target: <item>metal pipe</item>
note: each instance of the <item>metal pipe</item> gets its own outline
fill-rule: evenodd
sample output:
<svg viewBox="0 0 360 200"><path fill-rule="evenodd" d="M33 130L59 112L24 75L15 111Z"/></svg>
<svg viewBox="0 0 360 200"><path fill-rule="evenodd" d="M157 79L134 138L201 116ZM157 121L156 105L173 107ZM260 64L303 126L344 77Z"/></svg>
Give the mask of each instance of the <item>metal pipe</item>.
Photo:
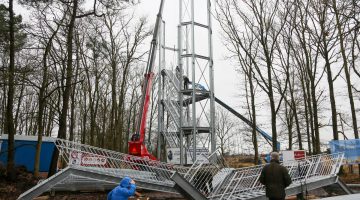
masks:
<svg viewBox="0 0 360 200"><path fill-rule="evenodd" d="M192 44L191 51L191 58L192 78L192 122L193 130L192 128L193 144L193 152L192 161L195 162L196 158L196 136L197 128L196 109L196 105L195 81L195 56L195 34L194 15L194 0L191 0L191 46Z"/></svg>
<svg viewBox="0 0 360 200"><path fill-rule="evenodd" d="M179 101L181 106L180 109L180 114L178 131L180 135L180 165L183 165L184 163L184 157L183 138L183 133L182 129L183 123L183 114L182 109L183 95L181 92L183 81L182 77L181 78L180 76L179 85L178 99ZM182 0L179 0L179 16L178 35L178 49L182 49L182 34L181 30L182 14ZM181 57L182 51L178 51L178 66L180 69L180 75L182 76L183 72L183 68L182 59Z"/></svg>
<svg viewBox="0 0 360 200"><path fill-rule="evenodd" d="M216 149L216 143L215 124L215 105L214 86L214 78L213 59L213 55L212 36L212 32L211 13L211 1L207 0L207 9L208 29L208 34L209 56L209 66L210 90L210 120L211 148L211 152L214 152Z"/></svg>
<svg viewBox="0 0 360 200"><path fill-rule="evenodd" d="M163 141L161 139L163 135L163 122L164 124L163 106L161 102L161 101L163 98L163 90L162 85L163 77L160 76L158 79L158 125L158 129L157 134L158 132L157 145L157 156L158 160L161 160L161 149L162 143ZM160 27L160 31L162 34L159 34L159 66L158 68L160 73L164 67L163 64L162 60L163 58L162 52L163 48L163 35L161 35L165 33L164 26L165 22L164 21Z"/></svg>

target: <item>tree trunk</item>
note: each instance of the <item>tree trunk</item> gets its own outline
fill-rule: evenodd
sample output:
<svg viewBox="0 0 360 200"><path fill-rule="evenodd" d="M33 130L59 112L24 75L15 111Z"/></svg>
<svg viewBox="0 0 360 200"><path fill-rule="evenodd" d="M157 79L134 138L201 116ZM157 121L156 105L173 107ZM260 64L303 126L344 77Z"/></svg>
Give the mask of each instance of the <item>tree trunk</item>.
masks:
<svg viewBox="0 0 360 200"><path fill-rule="evenodd" d="M262 39L262 43L264 50L266 58L267 68L268 88L268 95L271 111L271 116L272 136L272 150L273 152L281 150L277 148L277 133L276 114L276 110L275 105L273 88L272 79L272 62L267 48L267 44L265 42L264 44L264 39ZM260 36L263 37L263 35Z"/></svg>
<svg viewBox="0 0 360 200"><path fill-rule="evenodd" d="M292 103L290 105L290 111L288 108L288 103L285 103L285 114L288 134L288 149L291 150L292 150L293 138L292 127L293 129L293 116L292 112L293 112L291 108L294 105L291 105Z"/></svg>
<svg viewBox="0 0 360 200"><path fill-rule="evenodd" d="M20 109L21 103L22 103L24 88L25 90L25 84L22 84L21 86L19 98L17 103L17 107L14 121L14 129L17 130L18 124L18 120ZM23 73L22 76L23 76L22 79L26 78L25 77L25 73ZM22 134L21 130L20 132L19 130L20 134Z"/></svg>
<svg viewBox="0 0 360 200"><path fill-rule="evenodd" d="M37 115L38 136L35 155L34 168L34 176L36 177L40 176L39 175L40 157L42 141L42 136L44 133L44 126L45 126L43 118L44 112L46 105L46 98L45 98L48 81L48 71L47 58L50 52L52 45L52 41L60 27L61 26L58 26L49 39L49 40L46 45L42 61L43 63L43 75L42 82L41 86L39 90L38 103L38 117Z"/></svg>
<svg viewBox="0 0 360 200"><path fill-rule="evenodd" d="M122 80L120 89L119 100L119 111L118 118L119 116L118 124L118 128L120 136L119 135L120 139L119 141L121 146L119 149L121 149L123 145L123 116L125 111L124 110L125 95L127 88L127 81L128 73L130 66L130 61L132 54L130 57L128 54L127 59L127 60L123 70L122 76Z"/></svg>
<svg viewBox="0 0 360 200"><path fill-rule="evenodd" d="M315 84L313 79L311 82L311 101L313 114L314 128L314 135L312 139L313 139L314 146L313 148L314 154L318 154L321 152L320 147L319 127L318 118L317 100L317 98L315 90Z"/></svg>
<svg viewBox="0 0 360 200"><path fill-rule="evenodd" d="M277 136L276 119L276 113L275 104L272 92L272 88L271 90L271 94L269 94L270 104L271 112L271 116L272 132L272 150L275 152L281 150L277 148ZM270 84L269 85L270 87Z"/></svg>
<svg viewBox="0 0 360 200"><path fill-rule="evenodd" d="M2 106L1 104L2 108L2 116L6 116L7 102L7 88L5 83L3 86L3 93ZM2 132L1 133L1 134L5 134L6 128L5 130L6 126L6 121L5 119L7 118L2 117L1 120L1 127L0 127ZM5 80L7 79L7 78L4 73L2 77L4 81ZM27 117L26 120L28 119ZM27 126L27 123L26 124Z"/></svg>
<svg viewBox="0 0 360 200"><path fill-rule="evenodd" d="M252 78L252 71L253 70L249 69L249 73L247 74L249 82L250 90L251 103L252 123L252 141L254 149L254 164L257 165L259 161L258 143L257 138L256 123L256 114L255 95L255 91Z"/></svg>
<svg viewBox="0 0 360 200"><path fill-rule="evenodd" d="M117 107L116 92L117 86L116 82L117 78L116 73L117 75L117 66L115 61L112 61L111 65L112 69L112 80L111 84L112 104L110 122L110 133L112 136L113 137L109 140L111 141L112 139L112 149L115 150L116 148L116 138L117 136L116 131L117 113Z"/></svg>
<svg viewBox="0 0 360 200"><path fill-rule="evenodd" d="M103 133L102 131L101 143L100 147L103 148L105 147L105 140L106 136L105 138L107 132L106 129L106 124L107 120L105 119L107 119L106 114L107 116L107 102L106 98L104 98L103 107L103 114L102 119L103 117L102 127Z"/></svg>
<svg viewBox="0 0 360 200"><path fill-rule="evenodd" d="M87 107L87 95L85 94L83 95L84 97L83 111L82 122L81 139L81 143L85 144L86 140L86 135L87 129L86 131L87 117L88 110ZM85 93L85 90L84 91Z"/></svg>
<svg viewBox="0 0 360 200"><path fill-rule="evenodd" d="M73 3L72 13L70 22L68 26L67 41L67 58L66 75L65 79L66 81L65 90L63 96L63 103L62 108L59 119L59 125L58 138L66 139L67 117L67 113L69 105L69 101L71 92L72 81L73 69L72 63L73 64L72 60L73 42L73 34L75 23L76 14L78 5L78 1L74 0ZM56 173L57 163L59 155L59 151L55 148L52 158L52 160L49 172L49 177Z"/></svg>
<svg viewBox="0 0 360 200"><path fill-rule="evenodd" d="M50 105L49 115L47 123L46 134L47 137L51 137L51 133L53 128L53 121L55 114L54 110Z"/></svg>
<svg viewBox="0 0 360 200"><path fill-rule="evenodd" d="M14 37L15 29L14 13L13 8L13 0L9 0L9 24L10 42L10 46L9 50L10 60L8 72L8 96L6 110L5 128L5 132L8 133L8 146L7 169L7 178L12 181L15 180L15 175L16 177L15 170L14 159L15 155L14 148L14 138L15 132L13 112L14 101L15 87L14 83L15 69L15 35Z"/></svg>
<svg viewBox="0 0 360 200"><path fill-rule="evenodd" d="M74 131L76 122L75 121L76 116L75 115L76 101L75 103L76 91L76 84L75 84L71 87L71 93L70 118L69 138L70 141L74 141ZM80 65L79 46L80 46L79 44L78 37L76 37L76 68L74 80L74 83L76 83L77 82Z"/></svg>
<svg viewBox="0 0 360 200"><path fill-rule="evenodd" d="M298 116L297 107L295 100L293 86L291 86L295 84L290 84L290 81L289 83L289 87L291 99L291 108L293 112L293 116L295 120L295 123L297 135L299 145L299 149L301 150L303 149L301 133L300 128Z"/></svg>
<svg viewBox="0 0 360 200"><path fill-rule="evenodd" d="M311 135L314 135L310 133L310 127L312 127L312 117L313 116L309 115L309 109L311 109L311 104L309 104L308 97L309 95L306 88L305 83L304 77L305 76L301 75L301 85L303 94L304 110L305 119L306 127L306 131L308 148L309 154L312 155L312 144ZM303 71L300 73L304 73Z"/></svg>
<svg viewBox="0 0 360 200"><path fill-rule="evenodd" d="M323 40L324 50L325 68L326 66L327 77L329 88L329 92L331 108L332 118L333 137L334 140L338 140L339 139L338 135L337 120L336 101L335 100L334 88L333 84L332 75L331 66L328 53L325 34L323 34L322 38Z"/></svg>
<svg viewBox="0 0 360 200"><path fill-rule="evenodd" d="M98 114L99 104L100 98L99 89L100 75L98 71L98 68L97 61L95 61L96 65L95 66L95 85L94 98L92 99L95 99L94 112L94 117L93 122L92 122L94 127L96 131L96 135L92 137L96 137L95 139L99 145L99 138L100 140L99 133L99 127L96 121L96 118Z"/></svg>

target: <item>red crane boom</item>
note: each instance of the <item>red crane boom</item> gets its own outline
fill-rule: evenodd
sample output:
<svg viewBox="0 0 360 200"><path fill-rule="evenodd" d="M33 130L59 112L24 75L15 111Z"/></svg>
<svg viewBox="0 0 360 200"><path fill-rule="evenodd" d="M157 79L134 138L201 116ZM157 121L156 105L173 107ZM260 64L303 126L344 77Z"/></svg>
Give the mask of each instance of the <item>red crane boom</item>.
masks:
<svg viewBox="0 0 360 200"><path fill-rule="evenodd" d="M142 98L140 110L140 114L138 120L137 130L136 131L131 138L131 141L128 142L128 150L129 154L142 157L146 157L156 161L156 157L149 153L144 142L145 140L145 135L147 116L148 109L150 102L150 95L154 73L153 72L153 67L155 62L158 33L161 22L164 0L161 0L159 11L157 17L153 35L150 48L149 56L147 64L147 68L142 88Z"/></svg>

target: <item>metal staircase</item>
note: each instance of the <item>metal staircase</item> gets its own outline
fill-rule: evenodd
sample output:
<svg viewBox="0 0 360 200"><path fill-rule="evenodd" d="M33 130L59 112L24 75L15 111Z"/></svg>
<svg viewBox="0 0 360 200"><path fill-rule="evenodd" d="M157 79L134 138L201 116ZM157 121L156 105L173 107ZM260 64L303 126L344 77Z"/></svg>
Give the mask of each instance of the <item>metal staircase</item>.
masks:
<svg viewBox="0 0 360 200"><path fill-rule="evenodd" d="M179 127L179 123L180 115L177 102L176 102L168 97L167 99L163 100L164 105L177 127Z"/></svg>
<svg viewBox="0 0 360 200"><path fill-rule="evenodd" d="M175 148L179 147L179 142L180 144L179 139L178 132L166 131L164 134L167 142L170 148Z"/></svg>
<svg viewBox="0 0 360 200"><path fill-rule="evenodd" d="M175 89L176 92L180 91L179 85L180 87L180 82L176 75L170 70L166 69L163 69L161 72L163 76L165 76L168 78L165 78L166 82L171 84Z"/></svg>
<svg viewBox="0 0 360 200"><path fill-rule="evenodd" d="M39 183L39 184L22 194L18 199L31 199L45 192L56 191L76 191L85 188L88 190L107 190L116 186L124 176L128 176L133 178L137 183L139 188L143 188L158 191L174 193L178 192L174 188L175 184L171 178L174 173L185 174L188 169L165 163L108 150L60 139L55 139L55 144L60 153L60 161L64 168L59 170L55 175Z"/></svg>
<svg viewBox="0 0 360 200"><path fill-rule="evenodd" d="M292 179L292 183L286 190L286 195L294 195L306 190L310 190L322 187L326 185L337 183L338 179L337 174L340 168L343 158L343 154L323 154L319 155L313 156L303 160L284 163L281 164L287 168ZM226 180L222 183L221 187L215 188L208 198L216 200L221 199L266 199L265 194L265 188L259 181L260 174L263 167L263 165L257 165L259 166L238 169L234 169L227 175Z"/></svg>
<svg viewBox="0 0 360 200"><path fill-rule="evenodd" d="M264 186L259 183L259 177L263 165L245 168L234 169L226 167L224 160L217 150L205 160L200 161L196 160L194 164L189 168L182 167L134 156L60 139L54 141L60 153L60 160L64 168L53 176L41 182L37 185L19 196L18 199L32 199L40 195L45 192L58 191L79 191L83 190L92 191L104 191L109 190L116 186L124 176L131 176L136 182L138 187L151 190L172 193L181 193L191 199L265 199ZM293 182L286 190L287 195L297 194L305 190L310 190L338 182L337 174L340 168L343 158L343 154L325 154L310 157L304 160L291 162L283 164L288 169Z"/></svg>
<svg viewBox="0 0 360 200"><path fill-rule="evenodd" d="M179 132L173 130L178 130L180 127L180 118L181 106L177 98L180 91L180 82L178 78L172 71L167 69L162 69L161 73L163 77L165 88L164 86L164 91L165 95L164 99L161 101L176 127L172 127L170 131L164 131L163 133L165 137L170 148L180 147L180 143ZM195 90L198 91L195 95L195 102L201 101L205 99L209 98L208 91ZM186 135L190 132L185 128L189 127L191 130L192 128L184 116L182 123L183 129ZM182 106L186 107L193 103L193 99L191 97L184 100ZM201 126L197 132L202 132ZM204 131L208 133L208 130ZM183 90L182 92L187 92ZM192 90L187 90L190 91Z"/></svg>
<svg viewBox="0 0 360 200"><path fill-rule="evenodd" d="M180 123L180 110L179 105L177 100L179 88L179 81L175 75L170 70L164 69L161 73L163 77L164 83L164 99L161 101L168 114L171 118L170 126L164 131L163 130L163 134L170 148L175 148L180 146L180 142L178 130L180 126L179 121Z"/></svg>
<svg viewBox="0 0 360 200"><path fill-rule="evenodd" d="M265 188L259 181L260 174L264 165L260 165L251 167L235 169L226 167L223 158L216 152L209 156L207 162L195 162L184 176L188 183L192 185L196 190L201 192L207 199L216 200L228 199L233 200L237 199L248 200L250 199L254 200L267 199L265 195ZM288 170L292 180L292 184L286 189L287 196L296 194L336 183L339 183L337 173L338 173L343 160L344 155L342 153L338 154L323 154L309 157L306 159L292 162L282 163ZM193 193L191 187L187 193Z"/></svg>

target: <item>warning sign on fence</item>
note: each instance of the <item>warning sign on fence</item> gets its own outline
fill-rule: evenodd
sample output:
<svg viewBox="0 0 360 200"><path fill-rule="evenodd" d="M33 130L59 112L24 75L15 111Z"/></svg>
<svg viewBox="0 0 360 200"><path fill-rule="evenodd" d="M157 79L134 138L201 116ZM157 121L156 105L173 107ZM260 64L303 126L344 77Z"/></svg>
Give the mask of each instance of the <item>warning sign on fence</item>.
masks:
<svg viewBox="0 0 360 200"><path fill-rule="evenodd" d="M72 165L89 166L105 166L107 163L107 158L103 156L89 153L80 152L76 151L72 151L70 154L70 162Z"/></svg>
<svg viewBox="0 0 360 200"><path fill-rule="evenodd" d="M176 164L180 164L180 148L168 148L167 157L167 162L169 163ZM209 150L206 148L201 147L196 149L196 160L200 161L198 162L203 162L208 163L207 157L209 156ZM192 164L193 153L193 149L191 148L190 147L188 151L186 151L187 159L187 164Z"/></svg>
<svg viewBox="0 0 360 200"><path fill-rule="evenodd" d="M285 151L281 151L282 157L283 162L290 162L296 160L305 159L306 157L306 155L305 150L283 150Z"/></svg>

